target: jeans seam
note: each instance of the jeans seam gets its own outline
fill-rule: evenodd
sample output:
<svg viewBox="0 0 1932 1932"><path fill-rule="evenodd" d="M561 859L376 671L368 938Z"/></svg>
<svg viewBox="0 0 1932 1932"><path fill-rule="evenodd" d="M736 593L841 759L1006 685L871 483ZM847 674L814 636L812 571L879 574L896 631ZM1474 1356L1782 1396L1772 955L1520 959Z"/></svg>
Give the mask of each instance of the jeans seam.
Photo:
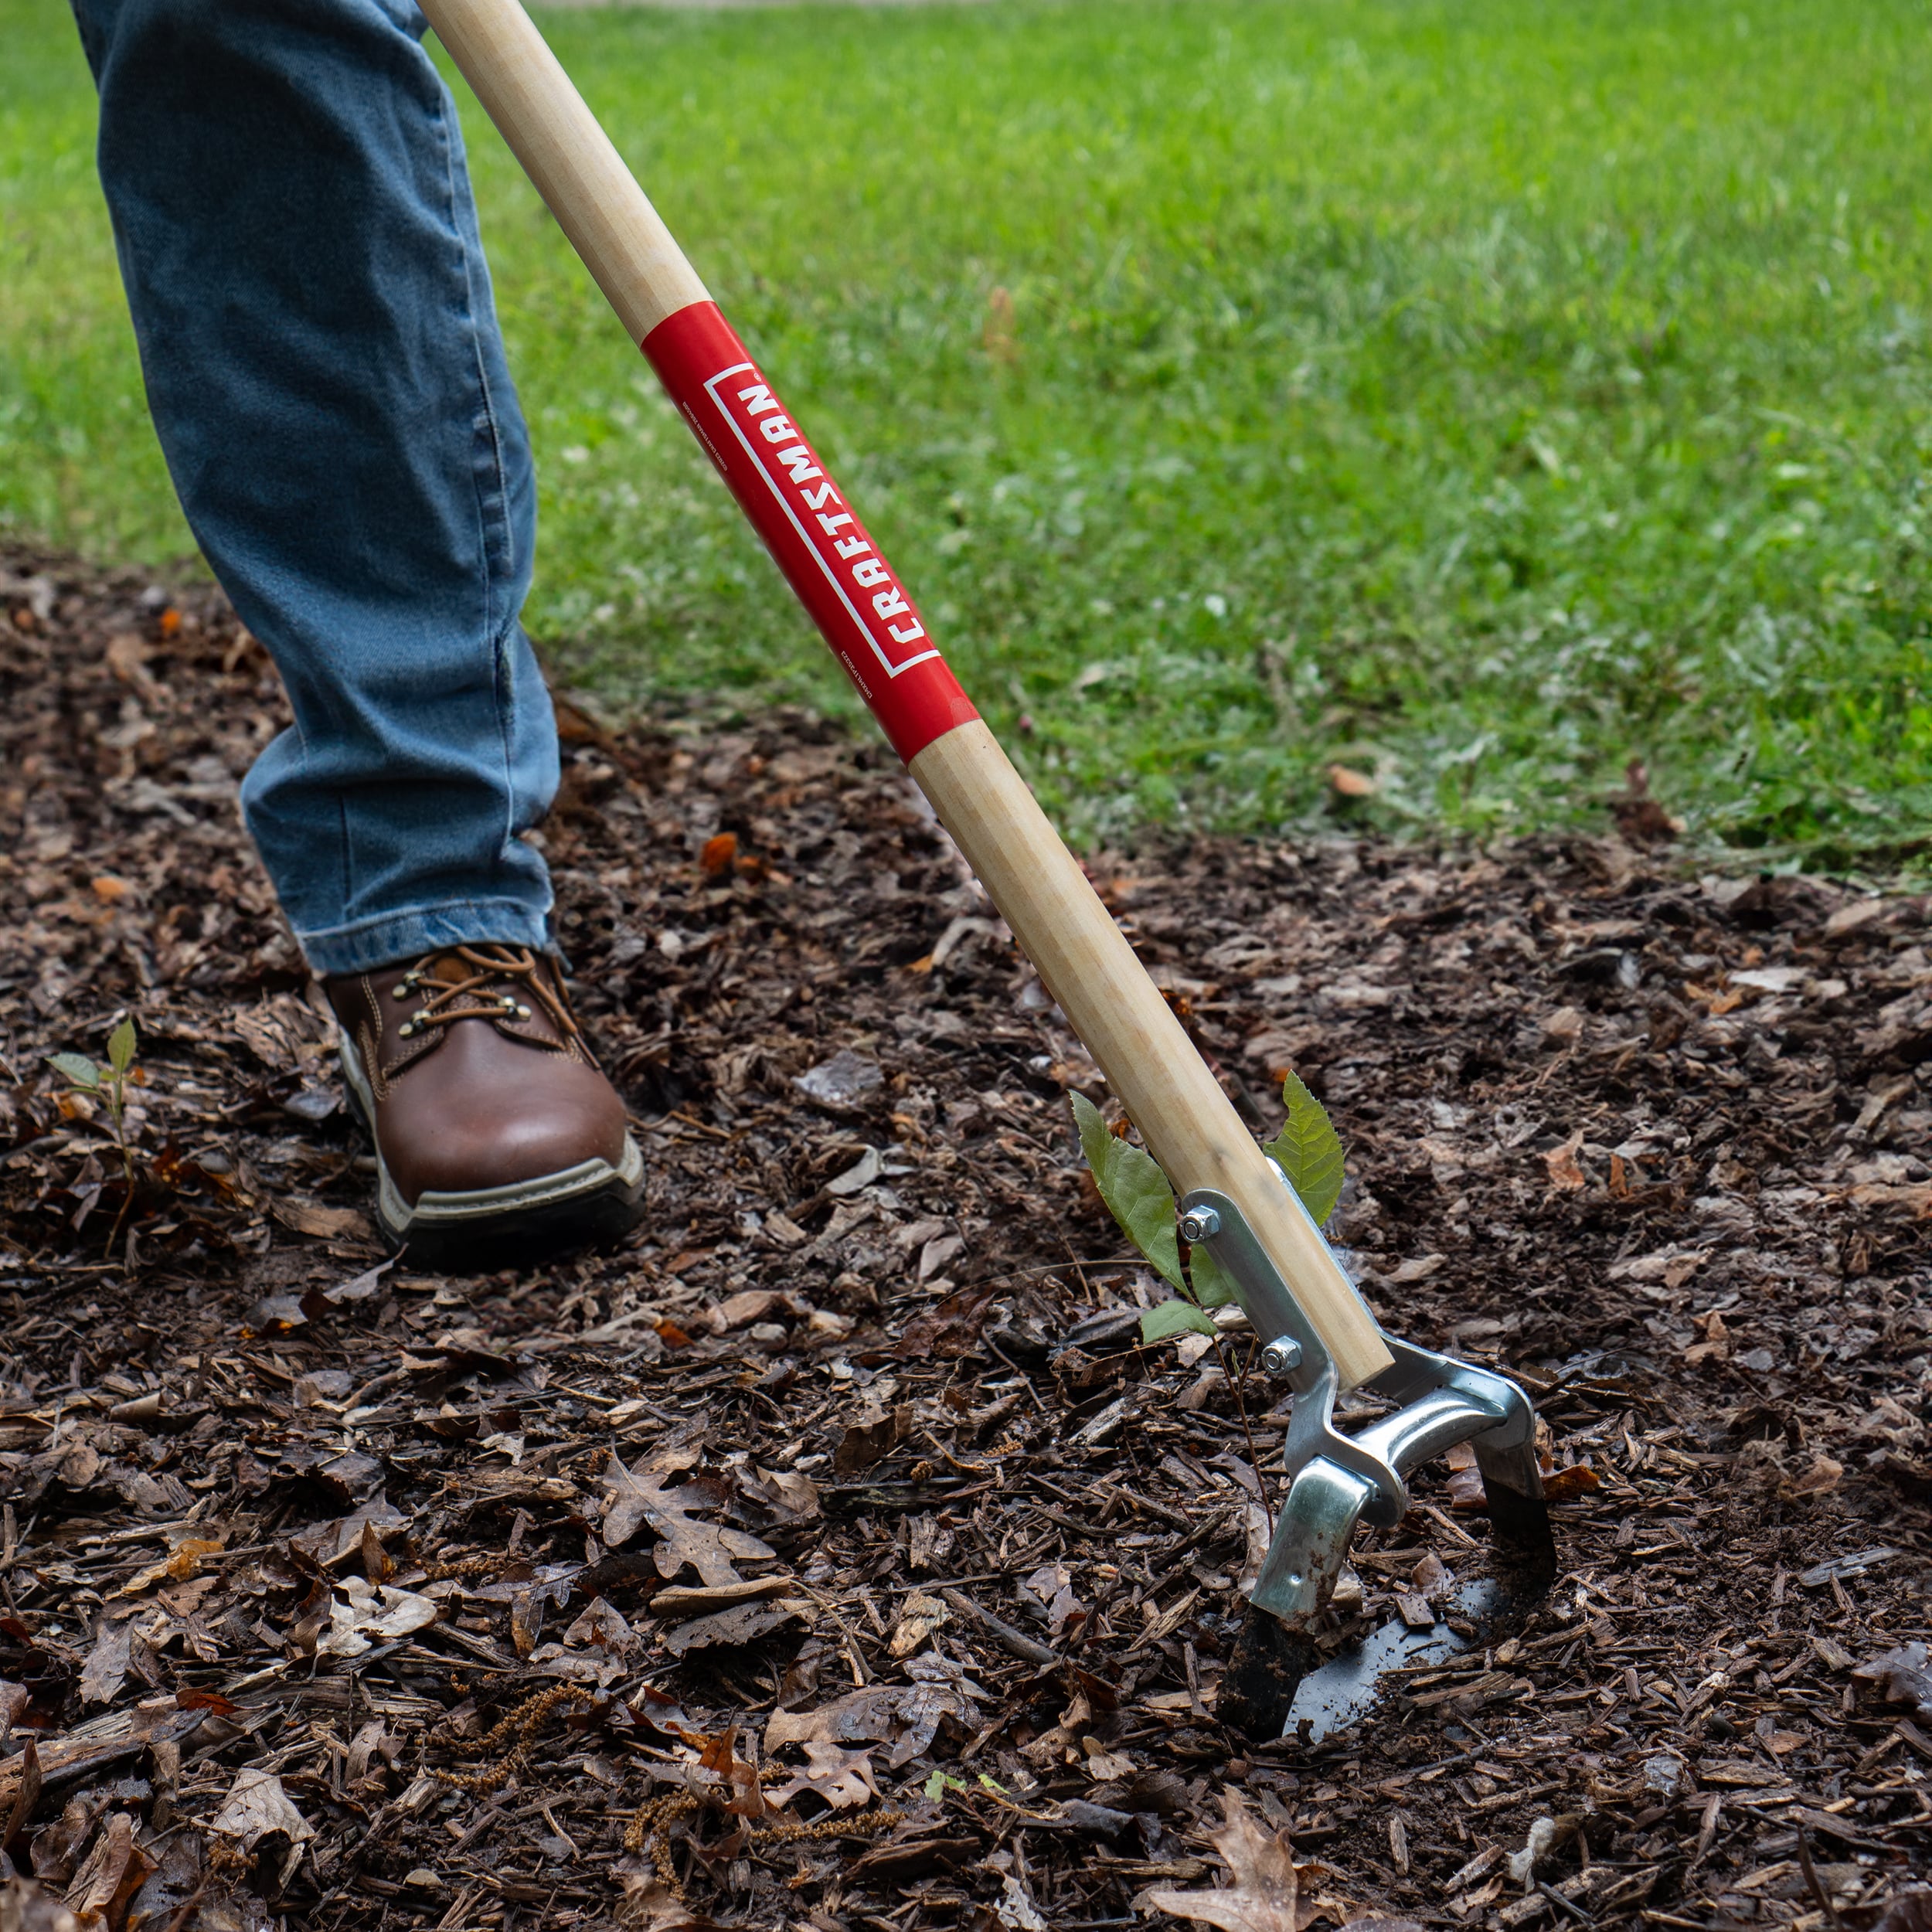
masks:
<svg viewBox="0 0 1932 1932"><path fill-rule="evenodd" d="M461 224L455 174L457 137L453 124L453 100L438 78L437 124L443 145L445 193L451 232L456 236L464 270L464 317L495 482L495 510L492 514L479 490L477 502L485 604L485 628L492 658L492 677L503 783L502 840L505 845L516 835L512 705L505 647L508 629L520 614L512 612L500 621L496 608L498 575L495 560L500 549L509 577L515 573L515 532L509 512L509 485L503 461L502 434L475 320L478 308L475 274L468 237Z"/></svg>

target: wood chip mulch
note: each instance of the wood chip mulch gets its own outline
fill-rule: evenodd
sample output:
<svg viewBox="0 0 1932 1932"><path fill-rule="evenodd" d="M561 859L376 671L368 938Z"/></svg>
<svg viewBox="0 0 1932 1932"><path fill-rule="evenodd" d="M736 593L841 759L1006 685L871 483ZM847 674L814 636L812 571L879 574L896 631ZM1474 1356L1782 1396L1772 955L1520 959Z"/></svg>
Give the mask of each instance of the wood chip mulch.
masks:
<svg viewBox="0 0 1932 1932"><path fill-rule="evenodd" d="M565 791L544 834L583 1012L633 1108L650 1166L650 1222L621 1251L484 1280L436 1280L385 1260L366 1219L371 1163L340 1099L330 1038L239 826L234 782L284 716L274 676L219 597L15 548L0 551L0 1919L136 1932L282 1927L1090 1927L1169 1923L1145 1897L1222 1884L1223 1792L1294 1845L1300 1900L1254 1926L1339 1925L1369 1913L1464 1928L1932 1926L1932 977L1926 903L1791 877L1711 876L1608 837L1447 852L1349 835L1302 843L1196 839L1097 860L1093 875L1258 1132L1279 1120L1275 1070L1293 1065L1324 1097L1351 1151L1336 1238L1386 1322L1522 1377L1546 1423L1562 1576L1516 1635L1398 1679L1375 1715L1323 1741L1255 1746L1216 1723L1213 1693L1266 1532L1285 1419L1243 1332L1140 1348L1135 1314L1155 1291L1082 1182L1065 1090L1106 1097L1091 1065L893 760L801 714L685 719L614 732L566 706ZM1437 1467L1399 1528L1359 1539L1336 1641L1483 1566L1471 1472ZM46 1056L104 1048L124 1014L138 1030L126 1170L104 1106L73 1094Z"/></svg>

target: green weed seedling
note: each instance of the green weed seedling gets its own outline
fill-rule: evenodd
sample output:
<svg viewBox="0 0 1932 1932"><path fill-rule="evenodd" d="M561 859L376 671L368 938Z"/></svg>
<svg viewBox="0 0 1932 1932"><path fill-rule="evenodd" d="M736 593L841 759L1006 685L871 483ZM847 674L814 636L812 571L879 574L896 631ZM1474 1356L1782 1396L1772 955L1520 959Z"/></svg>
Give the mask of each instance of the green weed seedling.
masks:
<svg viewBox="0 0 1932 1932"><path fill-rule="evenodd" d="M1112 1131L1094 1104L1076 1091L1070 1097L1081 1145L1100 1197L1128 1237L1177 1294L1142 1312L1141 1339L1149 1345L1187 1332L1219 1337L1210 1311L1236 1299L1232 1283L1206 1249L1193 1247L1183 1269L1177 1234L1175 1192L1165 1172L1148 1152ZM1283 1086L1287 1118L1277 1138L1264 1145L1319 1226L1333 1211L1345 1180L1345 1149L1326 1111L1301 1080L1290 1071Z"/></svg>
<svg viewBox="0 0 1932 1932"><path fill-rule="evenodd" d="M135 1061L138 1043L135 1027L131 1017L124 1017L108 1036L107 1065L100 1066L84 1055L69 1051L49 1056L48 1063L67 1081L70 1090L104 1107L122 1165L125 1195L108 1237L107 1251L111 1253L126 1216L132 1206L137 1184L134 1162L126 1129L127 1088Z"/></svg>

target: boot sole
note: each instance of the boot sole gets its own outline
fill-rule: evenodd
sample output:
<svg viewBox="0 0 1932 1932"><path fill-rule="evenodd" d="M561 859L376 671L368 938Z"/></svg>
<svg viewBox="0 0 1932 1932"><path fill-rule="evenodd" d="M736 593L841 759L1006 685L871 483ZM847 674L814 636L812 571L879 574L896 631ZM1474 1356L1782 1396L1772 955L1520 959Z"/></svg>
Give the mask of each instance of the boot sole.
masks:
<svg viewBox="0 0 1932 1932"><path fill-rule="evenodd" d="M410 1260L436 1271L490 1271L525 1262L547 1260L580 1248L613 1242L637 1225L643 1216L644 1162L634 1138L627 1132L617 1166L598 1156L553 1173L488 1189L459 1192L425 1191L412 1206L394 1185L375 1133L373 1099L352 1043L341 1035L338 1046L346 1097L372 1148L378 1169L376 1220L385 1242L393 1251L406 1248Z"/></svg>

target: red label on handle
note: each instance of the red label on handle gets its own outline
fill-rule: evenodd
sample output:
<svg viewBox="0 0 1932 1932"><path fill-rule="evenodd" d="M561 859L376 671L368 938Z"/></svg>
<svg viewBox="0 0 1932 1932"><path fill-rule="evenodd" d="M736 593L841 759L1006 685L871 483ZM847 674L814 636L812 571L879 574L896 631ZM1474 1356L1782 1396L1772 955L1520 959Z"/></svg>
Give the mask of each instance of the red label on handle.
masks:
<svg viewBox="0 0 1932 1932"><path fill-rule="evenodd" d="M674 312L648 335L642 349L901 758L906 762L937 737L978 716L947 667L897 576L716 305L705 301Z"/></svg>

